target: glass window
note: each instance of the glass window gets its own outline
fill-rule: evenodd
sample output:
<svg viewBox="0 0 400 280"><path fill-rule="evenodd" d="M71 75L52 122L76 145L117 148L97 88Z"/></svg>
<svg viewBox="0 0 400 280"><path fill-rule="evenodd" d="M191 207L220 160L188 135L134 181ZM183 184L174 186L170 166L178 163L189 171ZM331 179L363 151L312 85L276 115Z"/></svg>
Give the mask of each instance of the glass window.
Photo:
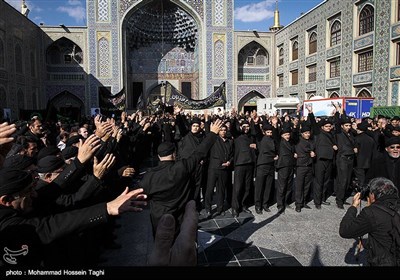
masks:
<svg viewBox="0 0 400 280"><path fill-rule="evenodd" d="M364 53L360 54L359 55L359 59L358 72L362 72L369 71L373 69L373 50Z"/></svg>
<svg viewBox="0 0 400 280"><path fill-rule="evenodd" d="M332 24L331 33L331 46L333 46L337 45L341 43L341 23L339 21L335 21L333 25Z"/></svg>
<svg viewBox="0 0 400 280"><path fill-rule="evenodd" d="M292 60L297 60L298 58L298 43L299 42L295 41L292 46Z"/></svg>
<svg viewBox="0 0 400 280"><path fill-rule="evenodd" d="M284 61L284 51L283 47L279 49L279 65L283 65Z"/></svg>
<svg viewBox="0 0 400 280"><path fill-rule="evenodd" d="M316 65L311 65L313 66L309 66L308 69L308 80L309 82L313 82L316 81Z"/></svg>
<svg viewBox="0 0 400 280"><path fill-rule="evenodd" d="M366 5L362 10L360 14L359 31L359 35L362 35L370 32L374 30L374 9L372 6L368 5Z"/></svg>
<svg viewBox="0 0 400 280"><path fill-rule="evenodd" d="M332 78L339 77L340 75L340 59L336 59L330 62L330 78Z"/></svg>
<svg viewBox="0 0 400 280"><path fill-rule="evenodd" d="M312 54L317 52L317 34L314 32L313 32L310 37L309 42L309 54Z"/></svg>
<svg viewBox="0 0 400 280"><path fill-rule="evenodd" d="M283 73L282 75L278 75L278 83L279 81L278 86L279 88L283 87Z"/></svg>
<svg viewBox="0 0 400 280"><path fill-rule="evenodd" d="M292 76L292 85L297 85L298 83L298 70L293 71L291 72Z"/></svg>

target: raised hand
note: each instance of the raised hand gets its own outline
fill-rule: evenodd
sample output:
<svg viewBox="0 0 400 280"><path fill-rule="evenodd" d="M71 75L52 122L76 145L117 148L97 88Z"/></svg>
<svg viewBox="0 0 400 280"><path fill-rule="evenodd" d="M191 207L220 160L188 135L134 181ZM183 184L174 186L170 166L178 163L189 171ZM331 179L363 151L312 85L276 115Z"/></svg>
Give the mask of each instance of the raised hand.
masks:
<svg viewBox="0 0 400 280"><path fill-rule="evenodd" d="M125 212L140 212L143 210L142 207L147 205L147 201L143 201L147 198L147 194L143 194L143 189L138 189L130 191L127 186L126 189L116 198L114 200L107 203L107 211L109 215L115 216L121 214Z"/></svg>
<svg viewBox="0 0 400 280"><path fill-rule="evenodd" d="M5 123L0 124L0 145L2 145L13 141L15 139L12 137L10 137L16 130L15 124L10 124L10 126L7 122L3 122Z"/></svg>
<svg viewBox="0 0 400 280"><path fill-rule="evenodd" d="M210 125L210 131L218 135L220 129L223 124L222 120L218 119L216 120L215 121L215 122Z"/></svg>
<svg viewBox="0 0 400 280"><path fill-rule="evenodd" d="M99 179L102 179L107 172L108 172L115 162L115 156L112 154L106 154L102 161L99 163L97 158L95 156L94 158L93 171L93 175Z"/></svg>
<svg viewBox="0 0 400 280"><path fill-rule="evenodd" d="M77 157L79 161L83 164L90 160L97 150L100 148L101 144L100 140L97 136L92 134L86 139L84 143L83 143L82 139L78 140L80 141L78 147L78 153Z"/></svg>

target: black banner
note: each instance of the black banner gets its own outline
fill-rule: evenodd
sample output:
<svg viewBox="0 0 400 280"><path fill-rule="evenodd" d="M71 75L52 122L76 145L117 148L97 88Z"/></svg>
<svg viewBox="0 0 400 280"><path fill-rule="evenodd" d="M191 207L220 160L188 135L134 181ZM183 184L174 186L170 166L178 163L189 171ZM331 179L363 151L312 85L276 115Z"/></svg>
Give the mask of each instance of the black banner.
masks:
<svg viewBox="0 0 400 280"><path fill-rule="evenodd" d="M206 98L201 100L194 100L187 97L182 94L169 83L167 85L167 91L171 90L170 91L169 99L167 103L170 105L178 105L184 109L199 110L211 108L213 107L224 106L226 102L225 86L225 82L220 85L220 86L216 91Z"/></svg>
<svg viewBox="0 0 400 280"><path fill-rule="evenodd" d="M118 94L112 95L109 89L110 88L103 87L99 89L99 105L101 113L101 114L105 115L109 117L113 115L112 114L116 115L120 115L121 111L125 111L126 103L126 95L124 87Z"/></svg>

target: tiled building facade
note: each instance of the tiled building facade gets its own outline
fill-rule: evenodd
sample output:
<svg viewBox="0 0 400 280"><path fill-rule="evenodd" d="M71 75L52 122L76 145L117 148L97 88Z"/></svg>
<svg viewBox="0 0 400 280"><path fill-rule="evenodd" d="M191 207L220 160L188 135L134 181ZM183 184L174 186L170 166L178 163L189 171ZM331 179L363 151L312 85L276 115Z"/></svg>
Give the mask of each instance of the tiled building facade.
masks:
<svg viewBox="0 0 400 280"><path fill-rule="evenodd" d="M233 31L233 0L173 0L165 1L143 0L87 0L87 27L37 26L6 3L0 0L0 109L11 108L15 118L18 114L18 109L45 109L48 99L59 109L73 108L82 114L89 114L91 107L98 107L98 93L105 89L115 95L123 89L127 92L127 109L134 109L140 95L148 100L163 94L163 82L167 81L185 94L195 99L202 99L210 94L224 81L227 86L227 108L234 107L241 109L258 98L285 97L297 97L307 99L312 96L375 96L375 105L400 105L398 94L400 77L400 41L399 0L384 1L378 0L327 0L282 29L275 32Z"/></svg>
<svg viewBox="0 0 400 280"><path fill-rule="evenodd" d="M342 1L327 0L276 33L276 45L275 56L277 63L275 80L277 96L287 97L292 96L297 96L301 99L307 99L312 96L328 97L333 96L355 96L364 97L371 96L375 97L375 105L400 105L398 92L400 73L399 42L400 28L399 1L362 0Z"/></svg>

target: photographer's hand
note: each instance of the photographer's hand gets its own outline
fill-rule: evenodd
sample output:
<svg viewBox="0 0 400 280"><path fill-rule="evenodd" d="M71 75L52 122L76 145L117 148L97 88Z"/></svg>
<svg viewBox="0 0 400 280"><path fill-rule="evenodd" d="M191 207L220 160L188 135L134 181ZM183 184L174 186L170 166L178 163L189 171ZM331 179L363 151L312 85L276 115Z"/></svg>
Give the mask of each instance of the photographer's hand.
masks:
<svg viewBox="0 0 400 280"><path fill-rule="evenodd" d="M15 139L12 137L11 136L16 130L15 124L10 124L10 126L7 122L3 122L5 123L0 124L0 145L8 143L13 141Z"/></svg>
<svg viewBox="0 0 400 280"><path fill-rule="evenodd" d="M361 193L359 192L355 194L353 198L352 205L353 206L357 208L360 204L361 202L361 198L360 200Z"/></svg>
<svg viewBox="0 0 400 280"><path fill-rule="evenodd" d="M196 242L196 235L198 220L198 216L195 205L195 201L192 200L187 203L183 220L179 234L174 243L175 227L175 220L173 216L169 214L164 214L160 220L156 232L154 248L149 258L148 265L153 266L196 266L197 262L197 254L195 242Z"/></svg>

